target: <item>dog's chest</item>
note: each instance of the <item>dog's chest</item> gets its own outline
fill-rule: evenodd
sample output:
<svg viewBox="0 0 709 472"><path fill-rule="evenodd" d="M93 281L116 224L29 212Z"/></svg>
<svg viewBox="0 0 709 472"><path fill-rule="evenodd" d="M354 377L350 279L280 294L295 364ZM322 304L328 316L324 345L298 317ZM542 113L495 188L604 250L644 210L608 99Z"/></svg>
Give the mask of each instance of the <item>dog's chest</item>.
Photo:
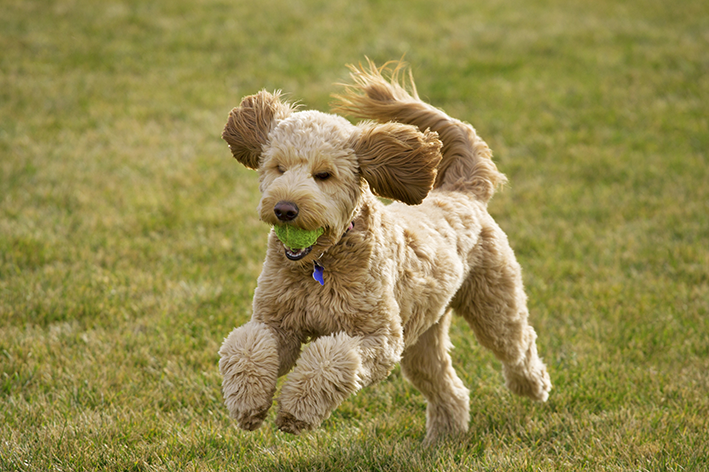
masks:
<svg viewBox="0 0 709 472"><path fill-rule="evenodd" d="M272 276L265 270L260 278L254 299L254 317L260 321L278 325L282 328L299 334L306 337L316 337L344 331L353 334L368 330L381 295L355 269L346 273L330 267L325 267L324 285L320 285L309 273L280 273Z"/></svg>

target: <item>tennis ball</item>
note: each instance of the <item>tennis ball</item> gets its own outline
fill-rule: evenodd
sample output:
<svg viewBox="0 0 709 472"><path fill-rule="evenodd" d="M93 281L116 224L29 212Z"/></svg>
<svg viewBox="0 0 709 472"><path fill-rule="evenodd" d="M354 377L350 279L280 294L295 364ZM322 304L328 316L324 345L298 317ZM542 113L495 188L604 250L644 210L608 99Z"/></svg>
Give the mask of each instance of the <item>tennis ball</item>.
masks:
<svg viewBox="0 0 709 472"><path fill-rule="evenodd" d="M314 245L319 236L324 233L324 228L319 228L315 230L305 230L289 225L280 225L278 226L274 226L274 230L278 238L284 245L290 249L301 249Z"/></svg>

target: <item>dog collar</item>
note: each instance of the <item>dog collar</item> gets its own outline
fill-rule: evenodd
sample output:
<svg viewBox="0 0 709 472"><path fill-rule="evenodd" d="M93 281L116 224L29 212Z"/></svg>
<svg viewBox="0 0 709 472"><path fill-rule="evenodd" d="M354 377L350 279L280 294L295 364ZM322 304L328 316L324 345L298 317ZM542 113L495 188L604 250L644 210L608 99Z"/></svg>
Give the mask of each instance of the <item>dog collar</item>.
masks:
<svg viewBox="0 0 709 472"><path fill-rule="evenodd" d="M316 261L313 262L314 266L312 276L322 287L324 284L324 267ZM349 232L350 230L354 229L354 220L347 227L343 236Z"/></svg>

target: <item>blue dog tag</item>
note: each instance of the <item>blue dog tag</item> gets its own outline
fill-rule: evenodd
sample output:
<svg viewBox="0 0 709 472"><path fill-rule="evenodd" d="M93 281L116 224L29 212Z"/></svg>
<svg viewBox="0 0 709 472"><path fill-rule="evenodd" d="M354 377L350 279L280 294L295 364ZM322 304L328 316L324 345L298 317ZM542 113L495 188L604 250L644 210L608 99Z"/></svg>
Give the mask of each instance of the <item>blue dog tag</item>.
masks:
<svg viewBox="0 0 709 472"><path fill-rule="evenodd" d="M316 262L314 262L314 265L313 278L320 283L321 286L324 285L324 267L320 265Z"/></svg>

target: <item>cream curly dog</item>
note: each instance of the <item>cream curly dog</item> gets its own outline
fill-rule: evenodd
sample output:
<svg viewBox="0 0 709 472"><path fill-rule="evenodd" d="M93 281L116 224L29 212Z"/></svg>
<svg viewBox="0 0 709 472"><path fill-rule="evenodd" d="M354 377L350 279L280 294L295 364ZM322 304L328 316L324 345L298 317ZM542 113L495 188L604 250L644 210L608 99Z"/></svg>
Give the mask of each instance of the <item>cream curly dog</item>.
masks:
<svg viewBox="0 0 709 472"><path fill-rule="evenodd" d="M261 198L258 209L260 219L271 225L289 225L306 230L325 230L310 248L287 248L272 230L265 261L254 295L252 320L231 332L219 350L225 404L241 428L252 431L261 425L273 401L278 377L290 373L281 388L276 422L280 430L296 434L317 427L338 405L361 388L386 378L398 361L404 375L427 398L427 445L446 435L467 431L469 419L469 393L452 368L448 332L453 312L465 318L479 341L502 362L507 387L513 392L545 402L551 385L546 369L536 352L534 328L530 327L520 268L504 234L486 210L496 186L506 180L491 160L491 152L472 127L419 100L412 80L402 76L403 66L378 69L370 62L366 68L351 68L354 82L339 99L335 111L370 120L354 125L338 115L299 110L266 91L247 97L230 114L223 135L236 159L246 167L258 170ZM396 200L390 205L383 204L376 196Z"/></svg>

